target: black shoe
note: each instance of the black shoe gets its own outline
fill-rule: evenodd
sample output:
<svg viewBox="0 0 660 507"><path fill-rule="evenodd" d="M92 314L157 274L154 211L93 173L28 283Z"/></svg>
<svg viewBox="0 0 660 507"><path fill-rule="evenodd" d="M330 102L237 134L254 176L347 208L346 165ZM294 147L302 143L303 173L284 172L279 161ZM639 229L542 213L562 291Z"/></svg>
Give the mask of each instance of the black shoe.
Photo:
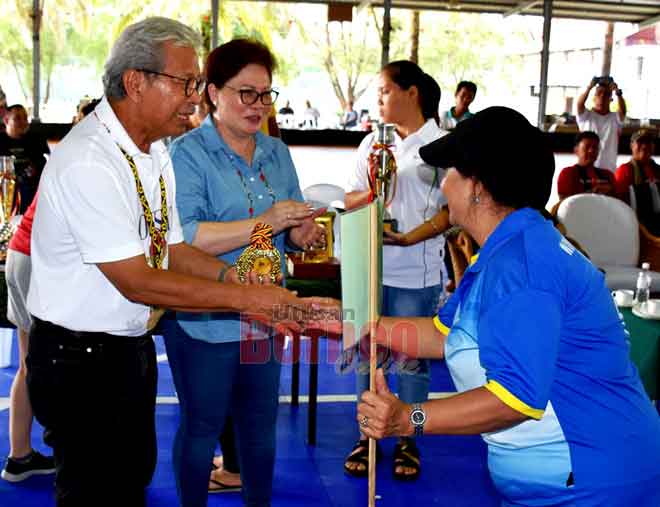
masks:
<svg viewBox="0 0 660 507"><path fill-rule="evenodd" d="M4 479L10 482L20 482L34 475L38 475L51 474L55 472L55 467L54 458L45 456L36 451L33 451L28 461L22 463L8 456L5 466L0 475Z"/></svg>

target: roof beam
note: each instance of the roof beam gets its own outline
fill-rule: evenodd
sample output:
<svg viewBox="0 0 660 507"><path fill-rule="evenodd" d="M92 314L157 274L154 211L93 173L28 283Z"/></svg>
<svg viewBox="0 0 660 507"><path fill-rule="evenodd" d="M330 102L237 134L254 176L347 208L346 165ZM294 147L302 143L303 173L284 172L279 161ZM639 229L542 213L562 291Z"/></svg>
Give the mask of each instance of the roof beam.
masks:
<svg viewBox="0 0 660 507"><path fill-rule="evenodd" d="M639 24L640 29L653 25L659 22L660 22L660 15L656 16L642 20Z"/></svg>
<svg viewBox="0 0 660 507"><path fill-rule="evenodd" d="M503 17L507 17L518 14L537 5L541 0L527 0L529 1L522 2L515 7L503 13Z"/></svg>

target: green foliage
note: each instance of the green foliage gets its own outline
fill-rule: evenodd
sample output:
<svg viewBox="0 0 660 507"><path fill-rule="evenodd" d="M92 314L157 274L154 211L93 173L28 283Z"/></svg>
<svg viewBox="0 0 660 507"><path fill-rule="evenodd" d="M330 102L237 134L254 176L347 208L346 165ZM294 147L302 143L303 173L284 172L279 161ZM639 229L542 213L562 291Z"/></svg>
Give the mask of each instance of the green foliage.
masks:
<svg viewBox="0 0 660 507"><path fill-rule="evenodd" d="M327 7L323 5L292 4L269 2L244 2L221 0L219 16L219 44L237 37L252 37L270 45L277 59L276 82L284 86L303 72L316 76L327 76L341 105L350 100L357 101L380 69L382 9L355 11L352 23L327 23ZM41 34L42 80L42 96L47 100L50 80L58 77L58 68L69 66L92 69L99 78L112 43L127 25L151 15L157 15L175 18L201 31L208 47L211 37L209 2L180 2L169 0L152 0L145 2L130 0L46 0ZM457 81L467 79L477 82L482 91L491 79L515 79L517 61L503 53L504 39L501 18L468 14L428 12L423 11L420 20L419 60L422 67L437 79L443 90L453 90ZM6 5L0 23L0 31L3 35L0 47L0 67L17 75L26 102L31 101L32 79L31 0L3 0ZM410 50L410 10L392 10L390 60L407 58ZM516 38L522 34L505 34Z"/></svg>
<svg viewBox="0 0 660 507"><path fill-rule="evenodd" d="M506 79L506 76L514 76L519 60L508 56L503 52L504 40L501 18L497 17L463 13L442 13L422 12L420 22L421 28L419 50L419 65L437 80L443 90L449 90L452 94L458 82L464 79L476 82L482 91L487 91L490 78ZM522 33L510 33L506 37L523 37Z"/></svg>

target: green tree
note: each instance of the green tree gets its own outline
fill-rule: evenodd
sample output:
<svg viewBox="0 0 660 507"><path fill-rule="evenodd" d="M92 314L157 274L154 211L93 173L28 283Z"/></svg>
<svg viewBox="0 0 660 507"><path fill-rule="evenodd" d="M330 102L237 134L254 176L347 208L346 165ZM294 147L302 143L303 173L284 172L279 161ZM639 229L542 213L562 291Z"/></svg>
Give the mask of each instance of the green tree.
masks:
<svg viewBox="0 0 660 507"><path fill-rule="evenodd" d="M434 76L443 90L453 90L460 80L467 79L478 83L482 89L487 89L488 79L495 75L501 80L514 80L519 59L508 56L502 51L505 40L500 17L463 13L449 13L423 12L421 18L419 64L428 73ZM506 37L523 37L523 33L510 33Z"/></svg>

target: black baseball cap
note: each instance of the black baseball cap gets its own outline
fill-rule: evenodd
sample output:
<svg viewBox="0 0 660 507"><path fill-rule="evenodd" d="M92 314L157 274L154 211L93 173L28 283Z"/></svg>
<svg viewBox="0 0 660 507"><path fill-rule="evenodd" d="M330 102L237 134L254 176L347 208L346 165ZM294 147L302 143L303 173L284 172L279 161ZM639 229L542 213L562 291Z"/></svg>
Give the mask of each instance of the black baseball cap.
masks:
<svg viewBox="0 0 660 507"><path fill-rule="evenodd" d="M544 208L549 198L554 174L554 156L547 135L535 127L520 113L507 107L495 106L480 111L470 118L459 123L454 130L447 135L420 148L419 153L422 159L431 166L443 168L455 167L462 175L478 178L497 202L517 209L523 207Z"/></svg>

